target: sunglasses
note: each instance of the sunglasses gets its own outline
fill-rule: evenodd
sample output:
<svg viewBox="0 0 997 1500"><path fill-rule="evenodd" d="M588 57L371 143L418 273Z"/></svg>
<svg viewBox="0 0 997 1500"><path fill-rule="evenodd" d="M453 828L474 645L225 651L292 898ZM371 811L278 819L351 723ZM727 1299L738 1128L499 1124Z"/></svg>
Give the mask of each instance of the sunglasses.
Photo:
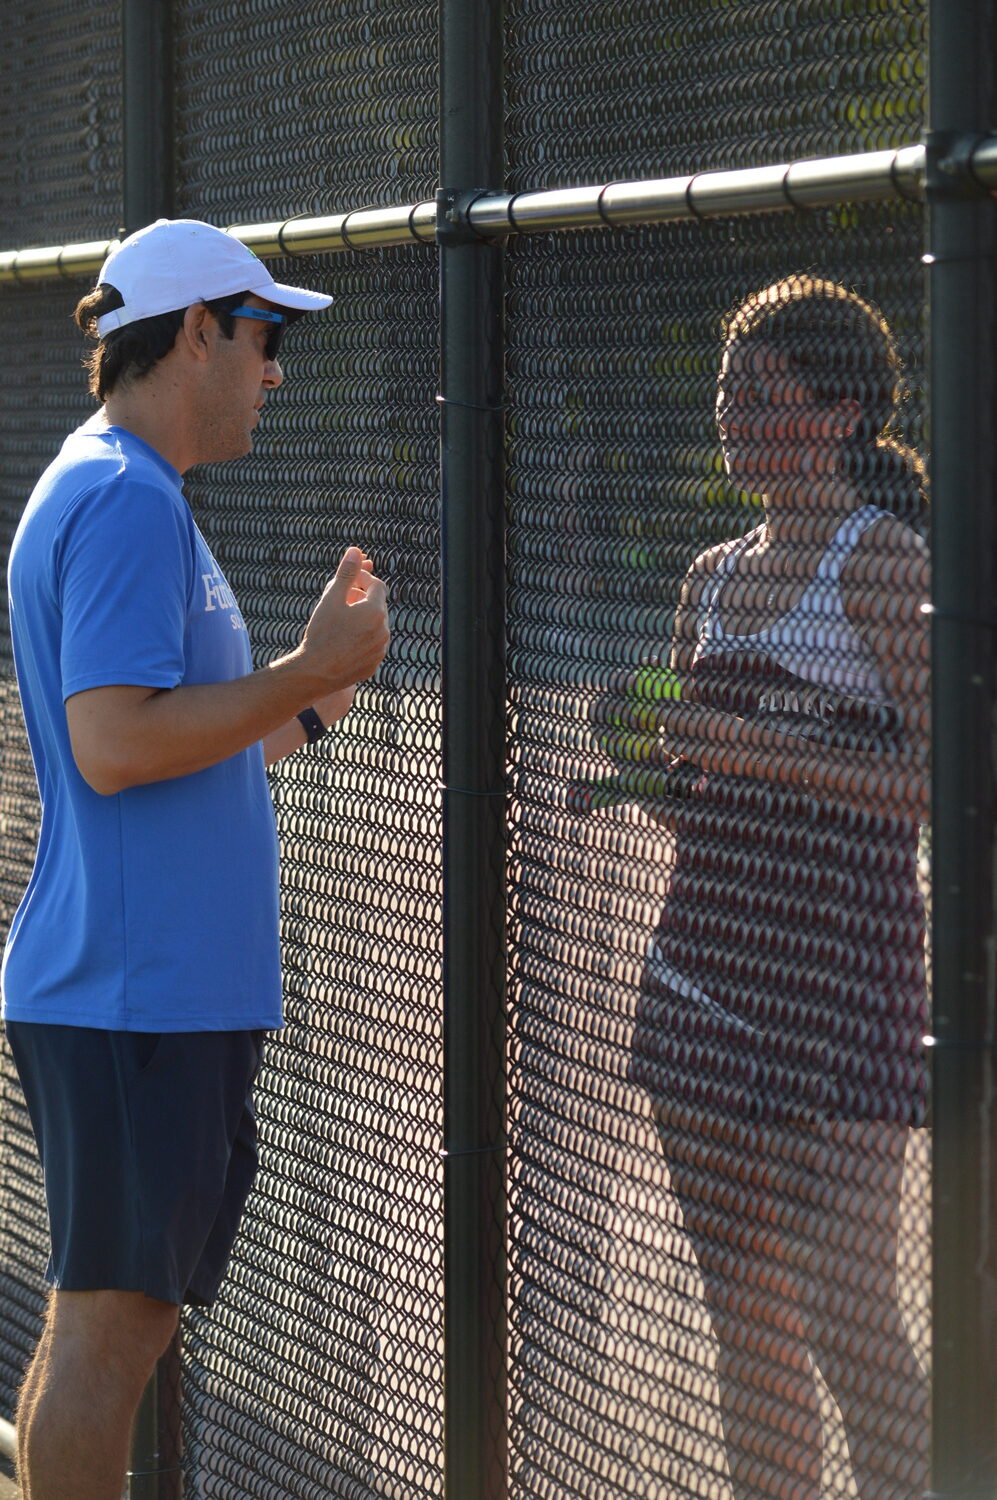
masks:
<svg viewBox="0 0 997 1500"><path fill-rule="evenodd" d="M272 325L268 333L265 346L265 356L268 361L276 360L284 332L285 319L284 315L273 311L246 305L242 305L230 311L230 316L239 317L266 322Z"/></svg>

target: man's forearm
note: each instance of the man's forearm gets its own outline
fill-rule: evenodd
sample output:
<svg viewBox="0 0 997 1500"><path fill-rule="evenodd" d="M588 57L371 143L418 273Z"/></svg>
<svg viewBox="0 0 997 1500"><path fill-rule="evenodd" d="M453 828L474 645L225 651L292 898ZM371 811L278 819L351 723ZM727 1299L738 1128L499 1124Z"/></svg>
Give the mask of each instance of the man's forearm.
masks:
<svg viewBox="0 0 997 1500"><path fill-rule="evenodd" d="M264 737L262 742L265 766L270 767L304 746L307 741L305 731L298 719L294 717Z"/></svg>
<svg viewBox="0 0 997 1500"><path fill-rule="evenodd" d="M136 688L99 688L75 696L66 703L71 736L79 769L94 790L109 796L130 787L192 774L224 760L296 722L294 716L320 695L322 685L296 652L245 677L216 684L185 685L169 690L151 692Z"/></svg>

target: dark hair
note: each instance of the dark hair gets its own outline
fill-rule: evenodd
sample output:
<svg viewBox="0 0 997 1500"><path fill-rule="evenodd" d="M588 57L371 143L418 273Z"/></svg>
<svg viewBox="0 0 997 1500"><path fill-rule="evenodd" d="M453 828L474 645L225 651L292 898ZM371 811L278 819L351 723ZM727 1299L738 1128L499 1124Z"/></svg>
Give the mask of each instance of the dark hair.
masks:
<svg viewBox="0 0 997 1500"><path fill-rule="evenodd" d="M82 362L89 373L89 390L101 402L121 383L144 376L175 347L176 336L183 324L186 308L137 320L100 337L96 320L104 314L124 306L123 299L117 288L105 283L98 286L79 301L74 314L77 324L86 336L99 340L96 347L86 353ZM218 322L224 336L230 339L234 336L234 322L230 312L244 302L249 293L241 292L204 302Z"/></svg>
<svg viewBox="0 0 997 1500"><path fill-rule="evenodd" d="M902 366L895 340L883 315L874 305L840 284L804 273L795 273L751 295L725 319L725 343L751 344L780 351L790 367L821 405L830 407L844 400L855 401L863 413L854 430L841 440L840 470L880 505L919 530L923 524L926 501L925 468L920 456L897 437L895 425L903 393Z"/></svg>

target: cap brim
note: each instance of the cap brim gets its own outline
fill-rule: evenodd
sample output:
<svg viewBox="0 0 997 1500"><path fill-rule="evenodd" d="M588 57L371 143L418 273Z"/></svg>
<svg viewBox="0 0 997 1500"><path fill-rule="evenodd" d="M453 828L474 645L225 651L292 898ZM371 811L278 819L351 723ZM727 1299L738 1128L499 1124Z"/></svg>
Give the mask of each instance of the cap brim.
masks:
<svg viewBox="0 0 997 1500"><path fill-rule="evenodd" d="M277 306L303 312L324 310L332 304L333 299L330 295L302 288L269 281L267 285L247 288Z"/></svg>

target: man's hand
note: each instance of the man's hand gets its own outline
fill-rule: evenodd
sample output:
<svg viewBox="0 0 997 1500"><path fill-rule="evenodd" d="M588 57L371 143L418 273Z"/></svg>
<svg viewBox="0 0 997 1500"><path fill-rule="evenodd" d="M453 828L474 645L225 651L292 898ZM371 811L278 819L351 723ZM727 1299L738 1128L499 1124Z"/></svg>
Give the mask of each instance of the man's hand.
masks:
<svg viewBox="0 0 997 1500"><path fill-rule="evenodd" d="M345 553L333 578L326 587L309 620L298 653L300 665L308 672L315 674L318 688L315 698L346 689L372 676L385 656L390 639L385 584L373 574L371 562L358 547L349 547Z"/></svg>

